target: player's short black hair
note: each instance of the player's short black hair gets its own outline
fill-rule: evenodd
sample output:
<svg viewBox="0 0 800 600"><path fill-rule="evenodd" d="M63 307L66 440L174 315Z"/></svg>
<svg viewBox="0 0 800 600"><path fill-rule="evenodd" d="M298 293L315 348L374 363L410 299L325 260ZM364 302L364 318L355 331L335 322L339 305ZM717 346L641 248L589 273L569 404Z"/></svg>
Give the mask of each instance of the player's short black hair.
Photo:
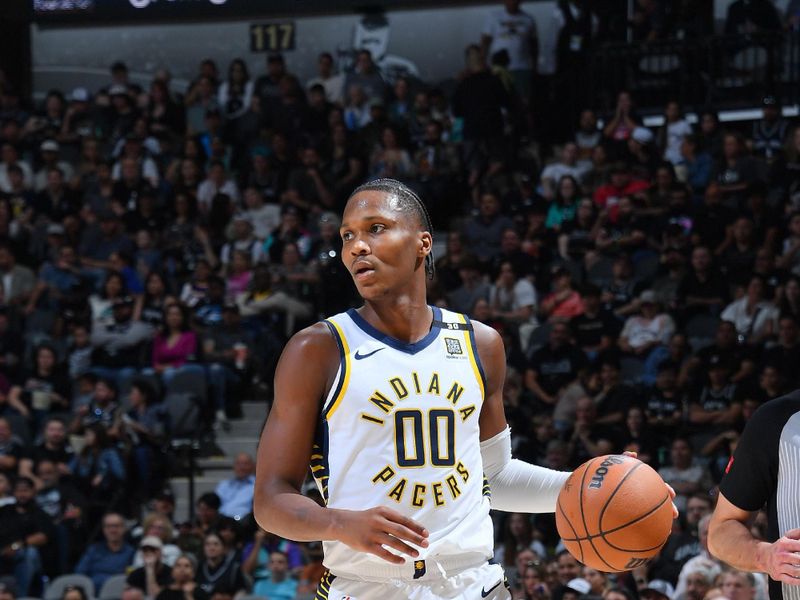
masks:
<svg viewBox="0 0 800 600"><path fill-rule="evenodd" d="M418 221L423 231L433 234L432 222L428 212L421 198L410 188L398 180L387 178L381 178L363 184L353 191L348 200L363 191L379 191L391 195L395 198L397 207L402 213L413 215ZM428 277L433 280L435 274L435 261L432 249L425 259L425 270Z"/></svg>

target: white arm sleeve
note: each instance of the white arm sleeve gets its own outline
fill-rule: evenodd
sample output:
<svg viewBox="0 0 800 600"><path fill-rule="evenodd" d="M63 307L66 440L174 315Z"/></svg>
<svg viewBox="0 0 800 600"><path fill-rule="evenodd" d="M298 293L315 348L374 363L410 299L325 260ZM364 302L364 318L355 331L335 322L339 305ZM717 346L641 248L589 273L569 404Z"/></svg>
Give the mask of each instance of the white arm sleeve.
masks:
<svg viewBox="0 0 800 600"><path fill-rule="evenodd" d="M555 512L558 495L564 483L571 473L553 470L529 464L512 458L510 428L506 427L503 431L480 444L485 476L488 480L491 490L491 502L492 508L507 512L538 513Z"/></svg>

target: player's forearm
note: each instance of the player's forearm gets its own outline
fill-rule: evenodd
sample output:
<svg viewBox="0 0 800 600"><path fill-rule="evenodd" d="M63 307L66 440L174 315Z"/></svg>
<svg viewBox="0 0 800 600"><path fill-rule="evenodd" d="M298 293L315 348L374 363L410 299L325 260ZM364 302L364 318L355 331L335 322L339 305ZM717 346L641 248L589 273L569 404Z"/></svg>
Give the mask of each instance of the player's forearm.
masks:
<svg viewBox="0 0 800 600"><path fill-rule="evenodd" d="M305 542L337 539L336 530L336 511L321 507L313 500L295 491L287 491L276 492L268 501L255 502L254 507L256 520L263 529L284 538L299 542Z"/></svg>
<svg viewBox="0 0 800 600"><path fill-rule="evenodd" d="M766 572L765 559L770 544L754 538L746 524L736 520L729 519L716 523L712 520L709 529L708 545L710 553L717 558L739 570L751 572Z"/></svg>

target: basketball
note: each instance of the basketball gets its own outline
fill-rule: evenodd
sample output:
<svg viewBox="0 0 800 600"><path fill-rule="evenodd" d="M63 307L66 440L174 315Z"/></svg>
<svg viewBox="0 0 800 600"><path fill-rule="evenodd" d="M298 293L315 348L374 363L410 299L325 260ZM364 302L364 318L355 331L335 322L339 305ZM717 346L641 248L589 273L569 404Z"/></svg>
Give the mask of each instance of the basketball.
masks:
<svg viewBox="0 0 800 600"><path fill-rule="evenodd" d="M662 479L655 470L637 459L623 455L607 455L591 459L576 469L562 487L558 499L556 513L557 529L567 550L580 562L599 571L610 572L627 571L645 564L658 553L667 540L672 528L673 515L671 497Z"/></svg>

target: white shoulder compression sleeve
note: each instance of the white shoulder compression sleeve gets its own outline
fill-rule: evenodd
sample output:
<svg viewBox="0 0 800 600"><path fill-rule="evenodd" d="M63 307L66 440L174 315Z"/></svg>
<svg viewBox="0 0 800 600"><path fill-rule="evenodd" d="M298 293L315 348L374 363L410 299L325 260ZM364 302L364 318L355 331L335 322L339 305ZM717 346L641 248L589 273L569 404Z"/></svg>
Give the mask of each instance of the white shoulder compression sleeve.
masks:
<svg viewBox="0 0 800 600"><path fill-rule="evenodd" d="M503 431L480 444L484 472L491 489L491 502L492 508L508 512L538 513L555 512L558 495L563 484L571 473L558 471L526 463L512 458L510 428L506 427Z"/></svg>

